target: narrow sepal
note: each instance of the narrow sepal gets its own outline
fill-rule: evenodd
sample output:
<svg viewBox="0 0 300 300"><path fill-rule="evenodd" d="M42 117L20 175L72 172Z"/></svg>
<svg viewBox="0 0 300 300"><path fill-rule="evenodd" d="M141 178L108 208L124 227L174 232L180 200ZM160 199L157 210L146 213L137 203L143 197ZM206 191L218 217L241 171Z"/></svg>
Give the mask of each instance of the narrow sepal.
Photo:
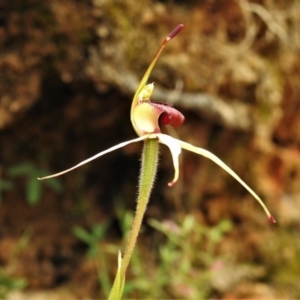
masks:
<svg viewBox="0 0 300 300"><path fill-rule="evenodd" d="M131 117L131 121L134 128L134 129L139 136L141 135L139 132L133 119L133 113L134 109L138 103L139 99L139 95L145 86L147 82L153 68L160 54L165 46L168 42L170 40L174 37L182 30L184 24L180 24L165 38L154 57L150 64L141 81L140 82L138 87L133 98L132 104L131 107L131 114L130 112Z"/></svg>
<svg viewBox="0 0 300 300"><path fill-rule="evenodd" d="M52 175L47 176L40 178L38 178L38 180L42 180L59 176L71 171L93 160L101 156L118 149L123 147L129 144L141 141L146 139L149 137L146 135L140 137L129 141L123 142L110 148L99 153L91 157L68 169Z"/></svg>
<svg viewBox="0 0 300 300"><path fill-rule="evenodd" d="M233 177L257 200L264 210L267 215L271 223L277 223L261 199L238 175L221 160L217 156L210 152L206 150L192 145L164 134L154 134L149 136L150 138L154 137L158 137L160 142L168 146L170 150L172 155L175 172L173 181L169 183L169 186L172 186L177 180L179 176L179 156L182 148L186 150L190 151L203 156L213 161Z"/></svg>
<svg viewBox="0 0 300 300"><path fill-rule="evenodd" d="M222 168L239 182L259 203L262 207L267 215L270 221L272 222L276 221L274 219L265 205L258 195L230 168L221 160L216 156L210 152L204 149L196 147L192 145L185 142L179 141L182 148L201 155L213 161Z"/></svg>

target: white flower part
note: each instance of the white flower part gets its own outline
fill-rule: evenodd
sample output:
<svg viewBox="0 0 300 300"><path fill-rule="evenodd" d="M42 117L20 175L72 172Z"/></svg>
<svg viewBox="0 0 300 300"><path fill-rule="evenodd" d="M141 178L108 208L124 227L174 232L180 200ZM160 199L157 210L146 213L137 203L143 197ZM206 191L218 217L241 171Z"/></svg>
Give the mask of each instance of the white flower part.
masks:
<svg viewBox="0 0 300 300"><path fill-rule="evenodd" d="M38 180L41 180L56 177L66 173L75 169L97 158L108 153L123 147L129 144L141 141L146 139L150 136L148 135L144 135L140 137L135 139L124 142L121 143L114 146L95 155L81 162L73 167L58 173L41 178L38 178Z"/></svg>
<svg viewBox="0 0 300 300"><path fill-rule="evenodd" d="M168 184L169 186L173 186L176 182L178 180L179 174L179 156L181 152L181 150L180 141L168 135L164 134L156 134L156 135L158 138L160 143L164 144L169 147L170 151L172 156L175 173L174 175L174 179L170 182Z"/></svg>
<svg viewBox="0 0 300 300"><path fill-rule="evenodd" d="M227 172L233 177L251 194L260 204L266 213L272 223L276 222L263 202L260 198L243 180L231 169L222 161L216 156L212 153L204 149L196 147L188 143L178 140L177 140L181 148L188 150L195 153L203 156L213 161Z"/></svg>

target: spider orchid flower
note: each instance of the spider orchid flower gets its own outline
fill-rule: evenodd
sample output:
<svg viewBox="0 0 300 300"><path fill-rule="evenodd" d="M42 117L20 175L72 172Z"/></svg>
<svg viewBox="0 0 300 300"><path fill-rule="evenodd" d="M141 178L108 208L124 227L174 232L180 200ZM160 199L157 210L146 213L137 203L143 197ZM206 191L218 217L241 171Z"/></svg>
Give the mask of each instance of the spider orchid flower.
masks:
<svg viewBox="0 0 300 300"><path fill-rule="evenodd" d="M181 23L166 37L155 56L139 85L133 99L131 109L131 120L133 127L137 134L138 138L123 142L99 153L85 160L71 168L53 175L47 176L39 179L45 179L55 177L64 174L81 166L105 154L113 151L132 143L153 139L167 146L170 150L172 156L175 173L172 181L167 184L172 187L178 179L179 175L179 157L182 148L203 156L213 161L227 172L239 182L259 203L262 207L272 223L277 223L261 199L238 175L216 156L207 150L197 147L162 133L159 126L160 122L166 125L170 125L176 127L180 126L184 121L184 116L176 109L166 104L151 101L151 97L154 87L154 83L146 84L150 74L162 50L169 40L170 40L182 30L183 26Z"/></svg>

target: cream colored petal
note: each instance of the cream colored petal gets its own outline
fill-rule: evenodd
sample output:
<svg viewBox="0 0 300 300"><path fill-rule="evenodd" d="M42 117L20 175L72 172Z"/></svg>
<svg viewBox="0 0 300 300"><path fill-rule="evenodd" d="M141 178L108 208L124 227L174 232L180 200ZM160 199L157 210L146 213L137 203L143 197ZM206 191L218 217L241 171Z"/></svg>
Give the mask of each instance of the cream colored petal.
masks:
<svg viewBox="0 0 300 300"><path fill-rule="evenodd" d="M160 132L159 126L158 123L158 119L162 111L153 106L148 102L143 102L135 107L133 111L132 119L138 131L140 136L142 136L149 133Z"/></svg>
<svg viewBox="0 0 300 300"><path fill-rule="evenodd" d="M179 174L179 156L181 152L181 148L180 145L179 140L176 139L168 135L162 134L156 134L156 135L158 138L160 143L164 144L169 147L172 157L175 171L174 178L170 183L168 183L169 186L173 186L176 182L178 180Z"/></svg>
<svg viewBox="0 0 300 300"><path fill-rule="evenodd" d="M56 177L66 173L75 169L97 158L108 153L123 147L129 144L137 142L144 140L148 138L148 135L145 135L140 137L129 141L123 142L110 148L99 153L81 162L73 167L58 173L41 178L37 178L40 180Z"/></svg>
<svg viewBox="0 0 300 300"><path fill-rule="evenodd" d="M188 143L177 140L182 148L193 152L201 155L213 161L217 164L227 172L233 177L242 185L246 188L249 193L258 201L266 213L272 223L276 222L263 202L260 198L243 180L231 169L222 161L216 156L210 152L204 149L196 147Z"/></svg>

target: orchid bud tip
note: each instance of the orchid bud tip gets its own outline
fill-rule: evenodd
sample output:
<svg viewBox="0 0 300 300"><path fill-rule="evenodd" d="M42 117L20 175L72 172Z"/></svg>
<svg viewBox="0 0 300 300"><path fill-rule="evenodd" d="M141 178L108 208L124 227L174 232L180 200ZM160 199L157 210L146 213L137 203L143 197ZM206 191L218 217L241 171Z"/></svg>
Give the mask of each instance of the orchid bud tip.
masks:
<svg viewBox="0 0 300 300"><path fill-rule="evenodd" d="M271 214L269 217L270 222L274 224L276 223L276 221Z"/></svg>
<svg viewBox="0 0 300 300"><path fill-rule="evenodd" d="M185 25L181 24L179 25L167 36L167 40L174 38L183 28L184 26Z"/></svg>

